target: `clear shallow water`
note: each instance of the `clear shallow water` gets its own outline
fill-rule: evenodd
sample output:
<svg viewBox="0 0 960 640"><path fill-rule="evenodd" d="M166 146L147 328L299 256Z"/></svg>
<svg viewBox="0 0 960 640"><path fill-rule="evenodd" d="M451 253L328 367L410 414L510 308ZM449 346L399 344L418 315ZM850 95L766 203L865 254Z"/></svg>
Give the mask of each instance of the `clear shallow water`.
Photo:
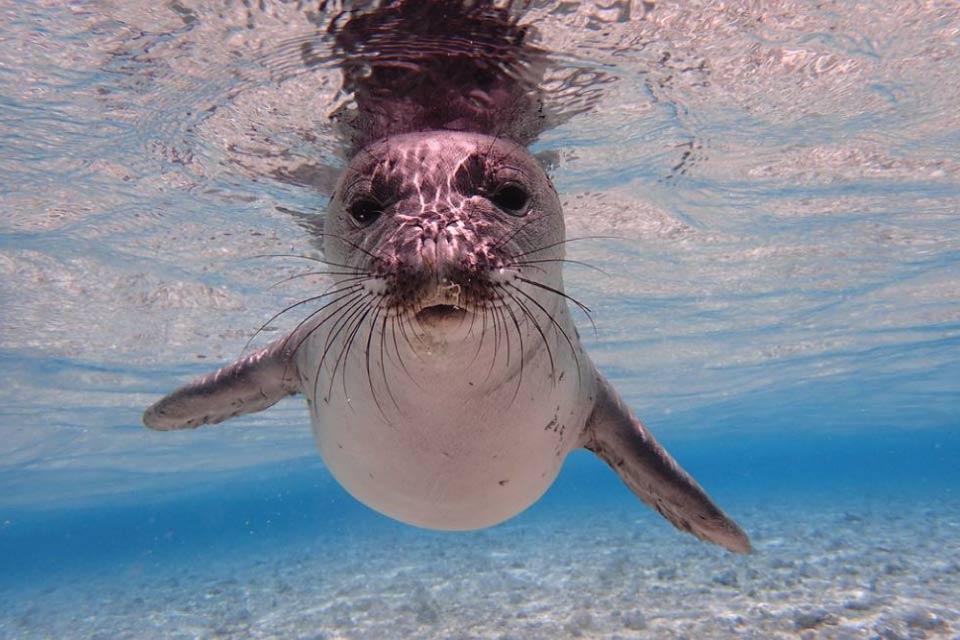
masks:
<svg viewBox="0 0 960 640"><path fill-rule="evenodd" d="M327 116L338 102L339 74L326 63L303 73L294 46L323 22L312 6L103 3L76 4L0 3L0 208L0 436L0 558L5 605L0 633L8 636L145 637L382 637L392 618L400 635L660 637L690 633L842 637L893 637L951 637L960 632L956 600L939 593L956 585L960 374L960 132L956 108L960 13L949 5L783 3L717 8L709 4L602 9L568 4L530 8L543 47L556 53L553 105L569 118L541 136L534 149L555 154L554 178L564 200L569 236L608 235L619 239L572 242L568 256L603 268L609 275L570 267L567 289L591 307L598 330L580 322L590 353L649 426L756 539L759 553L741 560L703 549L644 512L603 465L576 455L544 502L506 526L462 537L424 533L389 523L350 501L317 462L303 404L293 400L238 423L186 433L152 433L139 426L141 409L178 383L238 356L254 329L316 282L273 283L297 272L297 264L252 256L315 251L310 222L323 213L330 176L345 162ZM594 574L611 559L575 553L586 539L632 560L611 587ZM151 572L187 570L179 591L189 603L151 598ZM94 571L93 593L118 593L103 617L70 627L89 607L79 586ZM506 572L528 571L530 580L472 581L472 550ZM490 623L450 604L475 598L492 584ZM613 592L634 602L650 622L644 630L628 626ZM295 593L302 624L283 606L261 608L267 593ZM675 602L657 588L656 572L681 567ZM283 568L288 592L266 578L249 595L265 564ZM843 608L858 588L878 598L867 609ZM821 608L834 618L805 628L795 617ZM556 553L567 572L549 573L538 559ZM329 571L325 593L299 589ZM523 619L502 617L530 605L541 607ZM147 610L157 626L136 634ZM736 571L736 587L713 578ZM715 622L739 614L740 627ZM370 551L395 544L395 556Z"/></svg>

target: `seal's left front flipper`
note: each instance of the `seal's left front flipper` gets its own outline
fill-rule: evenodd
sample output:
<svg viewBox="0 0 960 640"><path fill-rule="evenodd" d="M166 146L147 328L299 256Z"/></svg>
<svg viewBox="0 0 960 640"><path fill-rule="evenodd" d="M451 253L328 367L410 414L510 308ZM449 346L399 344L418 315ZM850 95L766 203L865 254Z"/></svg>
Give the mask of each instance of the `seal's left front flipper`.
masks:
<svg viewBox="0 0 960 640"><path fill-rule="evenodd" d="M628 487L642 500L661 514L679 529L689 532L699 538L722 546L733 552L748 553L751 549L749 539L739 526L716 506L697 483L679 465L630 411L607 381L598 374L598 389L593 411L587 423L585 447L595 453L612 467Z"/></svg>
<svg viewBox="0 0 960 640"><path fill-rule="evenodd" d="M169 430L197 427L201 425L217 423L235 416L268 408L283 398L299 391L297 368L286 339L282 339L217 371L176 390L147 409L143 416L144 424L152 429Z"/></svg>

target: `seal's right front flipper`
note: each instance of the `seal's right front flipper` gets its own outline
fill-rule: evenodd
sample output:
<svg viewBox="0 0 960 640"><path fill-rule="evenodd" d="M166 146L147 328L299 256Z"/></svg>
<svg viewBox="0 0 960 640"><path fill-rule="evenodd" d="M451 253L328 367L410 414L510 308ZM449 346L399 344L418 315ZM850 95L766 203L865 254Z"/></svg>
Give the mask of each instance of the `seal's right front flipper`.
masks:
<svg viewBox="0 0 960 640"><path fill-rule="evenodd" d="M299 377L295 361L286 339L282 339L211 374L196 380L166 396L145 411L143 421L146 426L158 430L171 430L197 427L220 422L234 416L266 409L285 397L300 391L298 384Z"/></svg>
<svg viewBox="0 0 960 640"><path fill-rule="evenodd" d="M595 404L587 425L585 447L594 452L611 466L630 489L643 501L667 519L677 528L691 533L700 539L720 545L733 552L748 553L751 547L748 537L737 524L717 507L698 484L679 465L625 405L611 385L598 373L599 382Z"/></svg>

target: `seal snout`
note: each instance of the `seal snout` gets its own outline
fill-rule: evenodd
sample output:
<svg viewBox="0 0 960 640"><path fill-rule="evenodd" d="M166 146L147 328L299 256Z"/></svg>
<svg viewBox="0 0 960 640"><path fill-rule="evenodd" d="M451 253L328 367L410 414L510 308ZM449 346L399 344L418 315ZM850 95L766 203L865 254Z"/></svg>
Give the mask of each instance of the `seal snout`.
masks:
<svg viewBox="0 0 960 640"><path fill-rule="evenodd" d="M406 233L408 240L402 244L406 249L403 261L424 280L435 283L439 291L446 285L444 284L459 280L472 252L470 240L471 234L466 233L463 225L457 220L439 220L435 217L419 220L408 227Z"/></svg>
<svg viewBox="0 0 960 640"><path fill-rule="evenodd" d="M463 236L463 225L456 220L443 219L439 216L430 216L411 225L419 236L419 243L418 258L425 270L435 275L438 280L446 276L450 266L459 263Z"/></svg>
<svg viewBox="0 0 960 640"><path fill-rule="evenodd" d="M414 317L421 325L434 327L462 321L479 300L483 282L487 281L473 256L475 252L470 240L473 236L462 222L453 217L432 213L411 217L398 227L379 253L392 256L392 259L380 261L376 271L388 289L384 292L391 300L391 306Z"/></svg>

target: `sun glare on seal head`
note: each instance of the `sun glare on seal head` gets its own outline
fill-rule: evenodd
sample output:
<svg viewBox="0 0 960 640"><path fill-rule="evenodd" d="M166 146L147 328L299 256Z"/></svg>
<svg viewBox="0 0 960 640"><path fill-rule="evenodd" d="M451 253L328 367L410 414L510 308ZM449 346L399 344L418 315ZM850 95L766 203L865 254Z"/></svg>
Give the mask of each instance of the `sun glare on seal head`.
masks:
<svg viewBox="0 0 960 640"><path fill-rule="evenodd" d="M569 451L584 447L606 461L639 498L682 530L736 552L749 552L750 541L633 415L582 348L568 305L584 306L565 293L562 274L566 238L560 200L542 165L525 148L548 124L538 88L546 54L527 43L528 31L514 14L489 2L395 2L341 16L330 27L335 51L343 59L344 89L355 96L355 105L336 114L351 157L332 197L324 228L324 258L335 275L334 287L312 299L319 306L287 335L255 353L170 394L145 411L144 423L159 430L190 428L267 408L290 393L305 395L319 452L334 477L357 499L391 517L418 526L456 531L496 525L524 510L548 490Z"/></svg>

